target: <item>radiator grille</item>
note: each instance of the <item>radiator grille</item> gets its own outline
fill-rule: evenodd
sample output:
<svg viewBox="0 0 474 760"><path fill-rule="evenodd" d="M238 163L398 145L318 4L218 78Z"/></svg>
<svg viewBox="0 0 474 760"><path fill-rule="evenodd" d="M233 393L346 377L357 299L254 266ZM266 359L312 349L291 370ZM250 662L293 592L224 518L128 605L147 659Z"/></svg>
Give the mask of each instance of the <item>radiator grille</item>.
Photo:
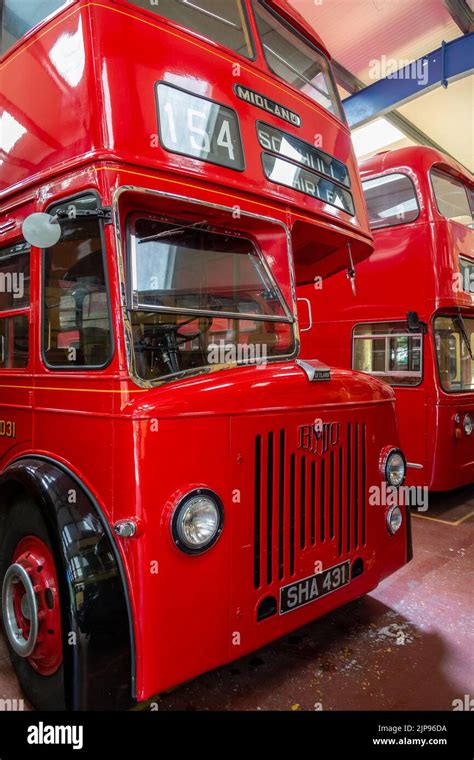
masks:
<svg viewBox="0 0 474 760"><path fill-rule="evenodd" d="M335 556L341 558L366 545L366 425L357 423L348 423L343 426L338 444L322 455L314 455L290 445L288 432L283 429L256 435L255 441L254 585L256 589L292 578L297 571L298 557L318 546L332 547Z"/></svg>

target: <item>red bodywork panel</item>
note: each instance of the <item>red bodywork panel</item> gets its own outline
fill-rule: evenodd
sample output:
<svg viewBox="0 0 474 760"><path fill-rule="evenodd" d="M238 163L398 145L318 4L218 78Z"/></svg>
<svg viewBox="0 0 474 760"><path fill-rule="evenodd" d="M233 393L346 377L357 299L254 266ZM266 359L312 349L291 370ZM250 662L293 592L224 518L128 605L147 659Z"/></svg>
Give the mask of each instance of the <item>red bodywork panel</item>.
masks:
<svg viewBox="0 0 474 760"><path fill-rule="evenodd" d="M406 173L412 180L416 189L420 213L415 222L374 230L375 252L357 267L357 294L353 296L350 284L342 272L326 280L321 291L303 287L300 294L314 299L313 319L318 323L313 330L302 334L302 354L309 356L315 355L330 364L347 368L352 367L352 335L354 326L363 323L406 320L407 311L417 312L421 321L428 325L428 333L424 339L424 374L421 384L416 387L395 387L402 446L410 462L422 464L424 470L409 470L409 483L416 485L426 485L433 490L447 490L472 482L474 478L474 439L467 437L455 438L454 415L474 412L474 392L445 393L440 386L433 332L434 315L461 312L466 317L474 316L474 294L453 290L453 277L459 274L458 255L474 259L474 231L459 223L447 220L438 211L432 190L429 174L433 166L467 182L472 182L472 176L452 159L432 149L415 147L380 154L361 163L361 180L394 172Z"/></svg>
<svg viewBox="0 0 474 760"><path fill-rule="evenodd" d="M135 211L195 215L198 201L214 225L244 232L258 241L292 315L296 316L294 280L347 267L347 245L350 241L355 262L371 253L372 243L348 127L268 71L259 51L254 62L239 58L239 82L299 113L303 125L298 129L234 97L232 71L237 55L123 1L84 2L72 3L43 28L33 29L22 46L13 47L0 63L1 103L18 125L0 168L0 220L6 224L1 246L20 240L22 221L28 214L87 190L96 190L104 206L113 206L115 224L104 226L115 350L111 363L104 370L50 370L41 355L40 249L31 249L30 363L25 370L0 370L2 403L16 419L16 439L0 438L0 472L23 454L42 454L67 466L93 494L109 523L134 516L142 525L137 538L116 539L128 581L136 648L136 697L140 700L239 656L368 591L407 561L407 535L404 529L392 538L386 529L386 507L368 506L368 488L381 483L379 460L382 449L398 445L393 392L377 380L349 371L335 371L330 381L311 383L294 357L265 365L222 369L149 389L134 382L129 371L122 298L126 215ZM247 162L243 173L166 152L156 140L157 120L154 84L163 79L237 110ZM321 133L323 149L349 165L356 216L263 179L255 123L260 118L311 143ZM210 488L222 498L225 514L224 531L215 546L201 556L185 556L172 542L169 519L178 497L198 486ZM263 598L277 596L281 585L346 560L363 560L363 571L347 586L286 615L275 614L257 623L256 610ZM337 424L337 440L323 456L299 448L299 428L317 422ZM311 498L313 468L320 492ZM231 216L237 206L245 216ZM276 505L281 488L283 506Z"/></svg>
<svg viewBox="0 0 474 760"><path fill-rule="evenodd" d="M259 212L265 215L274 203L292 206L300 220L323 222L335 236L322 255L331 256L341 243L336 233L342 228L352 239L354 257L357 261L369 254L371 241L358 173L348 128L327 111L271 74L259 54L254 62L238 56L239 74L235 74L236 57L215 43L210 43L151 12L141 11L122 0L94 3L81 0L66 8L45 33L31 33L31 45L9 52L0 63L2 104L17 126L12 128L17 139L5 155L0 176L0 194L37 182L42 175L96 159L118 159L139 167L164 170L219 185L223 199L232 200L232 190L243 190L254 195ZM161 80L238 111L246 161L246 174L166 151L159 144L155 86ZM260 147L255 126L257 119L290 133L310 144L317 144L327 153L348 165L356 213L353 217L335 207L263 178ZM232 89L235 82L277 101L299 114L303 125L297 128L237 97ZM26 75L31 82L30 88L20 86ZM123 40L127 40L127 53L124 57ZM179 46L179 57L171 54Z"/></svg>

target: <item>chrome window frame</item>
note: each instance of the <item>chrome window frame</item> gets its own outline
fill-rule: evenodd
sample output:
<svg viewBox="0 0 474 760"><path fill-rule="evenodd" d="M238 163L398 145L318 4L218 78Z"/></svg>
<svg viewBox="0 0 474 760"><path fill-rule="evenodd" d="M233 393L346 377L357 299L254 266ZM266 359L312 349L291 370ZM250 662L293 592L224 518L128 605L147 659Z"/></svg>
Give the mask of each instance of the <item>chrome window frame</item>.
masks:
<svg viewBox="0 0 474 760"><path fill-rule="evenodd" d="M226 212L231 218L235 208L181 195L134 185L121 185L113 192L112 205L113 225L117 258L117 265L125 341L128 375L135 385L144 389L156 388L169 383L196 376L223 371L233 368L248 368L249 364L209 365L164 376L156 380L148 381L141 378L135 370L132 329L129 317L129 306L127 292L127 281L125 276L126 252L126 241L122 237L119 204L121 196L125 193L135 193L139 195L150 195L156 198L164 198L187 204L192 203L199 207L211 208ZM290 230L286 224L278 219L247 211L240 210L241 216L260 220L283 228L287 245L287 256L292 300L291 307L283 300L289 315L288 323L292 328L294 348L293 353L266 358L267 363L282 362L295 359L300 352L300 334L297 308L296 285ZM278 318L279 322L286 321Z"/></svg>
<svg viewBox="0 0 474 760"><path fill-rule="evenodd" d="M148 219L156 221L160 221L157 216L149 212L145 213L135 212L126 221L126 252L127 270L131 276L127 277L127 285L128 307L130 311L140 311L192 315L199 317L218 317L233 319L246 319L260 321L291 323L291 315L285 300L277 283L259 247L254 240L244 235L239 235L236 231L230 232L222 232L211 227L208 231L214 235L221 235L227 237L235 237L250 243L257 257L278 297L279 302L284 312L283 316L258 314L251 312L230 312L206 309L156 306L141 303L138 299L138 292L134 289L136 273L136 263L137 237L134 233L133 223L140 219ZM162 220L166 224L167 220Z"/></svg>
<svg viewBox="0 0 474 760"><path fill-rule="evenodd" d="M101 261L104 272L105 292L107 296L107 311L110 339L110 351L107 360L99 365L68 365L50 364L47 360L46 351L47 353L44 331L46 323L46 251L51 249L41 249L40 276L40 293L39 297L40 307L40 355L41 361L46 369L56 372L64 371L68 372L95 371L99 372L107 369L114 360L116 349L116 339L113 315L111 282L109 277L108 258L105 224L103 219L97 218L99 228L102 254ZM45 210L49 213L73 201L89 197L95 198L98 210L102 207L102 198L98 190L94 188L86 188L70 196L66 196L49 204Z"/></svg>
<svg viewBox="0 0 474 760"><path fill-rule="evenodd" d="M314 42L292 25L290 21L280 15L276 9L271 6L264 0L251 0L250 5L254 18L254 22L258 37L258 41L263 55L263 60L266 66L273 76L290 88L305 97L343 124L347 126L347 120L330 59ZM329 109L306 92L296 87L274 71L267 57L257 18L258 6L275 19L278 24L319 56L327 66L327 72L332 91L327 94L322 93L329 101L333 102L334 111ZM306 81L306 77L287 64L285 64L299 76ZM307 82L315 91L319 89L312 82ZM281 57L272 51L276 58Z"/></svg>
<svg viewBox="0 0 474 760"><path fill-rule="evenodd" d="M442 311L437 313L433 317L432 322L434 349L436 368L436 377L438 381L438 386L441 391L447 395L451 396L457 394L473 394L474 390L472 387L468 388L457 388L450 390L443 385L441 377L441 370L436 342L437 332L436 322L440 319L452 319L459 315ZM471 315L467 315L461 312L460 313L464 319L472 320L474 319ZM460 332L456 334L462 335Z"/></svg>

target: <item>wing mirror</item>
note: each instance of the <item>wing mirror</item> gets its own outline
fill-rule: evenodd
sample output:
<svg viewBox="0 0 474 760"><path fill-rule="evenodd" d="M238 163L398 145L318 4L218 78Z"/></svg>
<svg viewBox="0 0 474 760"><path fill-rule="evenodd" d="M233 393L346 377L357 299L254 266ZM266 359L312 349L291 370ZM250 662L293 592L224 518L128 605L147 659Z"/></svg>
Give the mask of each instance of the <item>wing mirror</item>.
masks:
<svg viewBox="0 0 474 760"><path fill-rule="evenodd" d="M58 217L47 213L36 212L29 215L24 221L22 227L22 233L24 238L30 245L40 248L48 248L57 244L61 237L62 232Z"/></svg>

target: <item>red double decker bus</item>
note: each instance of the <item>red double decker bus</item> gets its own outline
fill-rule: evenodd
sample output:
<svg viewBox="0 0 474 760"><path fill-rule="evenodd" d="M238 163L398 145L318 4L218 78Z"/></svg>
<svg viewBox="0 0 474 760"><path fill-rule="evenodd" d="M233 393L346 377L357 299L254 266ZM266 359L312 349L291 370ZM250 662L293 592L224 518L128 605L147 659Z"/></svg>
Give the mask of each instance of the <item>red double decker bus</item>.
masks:
<svg viewBox="0 0 474 760"><path fill-rule="evenodd" d="M362 374L329 369L312 357L301 361L296 286L321 273L348 269L371 253L372 242L356 163L324 44L286 2L142 0L2 2L0 218L0 570L3 626L14 666L25 693L38 708L121 709L242 655L369 591L411 557L409 519L404 510L367 506L368 487L403 483L405 463L399 446L392 389Z"/></svg>
<svg viewBox="0 0 474 760"><path fill-rule="evenodd" d="M395 389L402 445L409 462L408 483L438 491L449 490L474 482L474 181L472 175L452 158L428 147L413 147L379 154L361 163L361 174L375 246L374 253L357 267L356 295L352 296L348 285L340 275L327 279L318 297L317 315L322 321L304 349L338 366L360 370L382 379Z"/></svg>

